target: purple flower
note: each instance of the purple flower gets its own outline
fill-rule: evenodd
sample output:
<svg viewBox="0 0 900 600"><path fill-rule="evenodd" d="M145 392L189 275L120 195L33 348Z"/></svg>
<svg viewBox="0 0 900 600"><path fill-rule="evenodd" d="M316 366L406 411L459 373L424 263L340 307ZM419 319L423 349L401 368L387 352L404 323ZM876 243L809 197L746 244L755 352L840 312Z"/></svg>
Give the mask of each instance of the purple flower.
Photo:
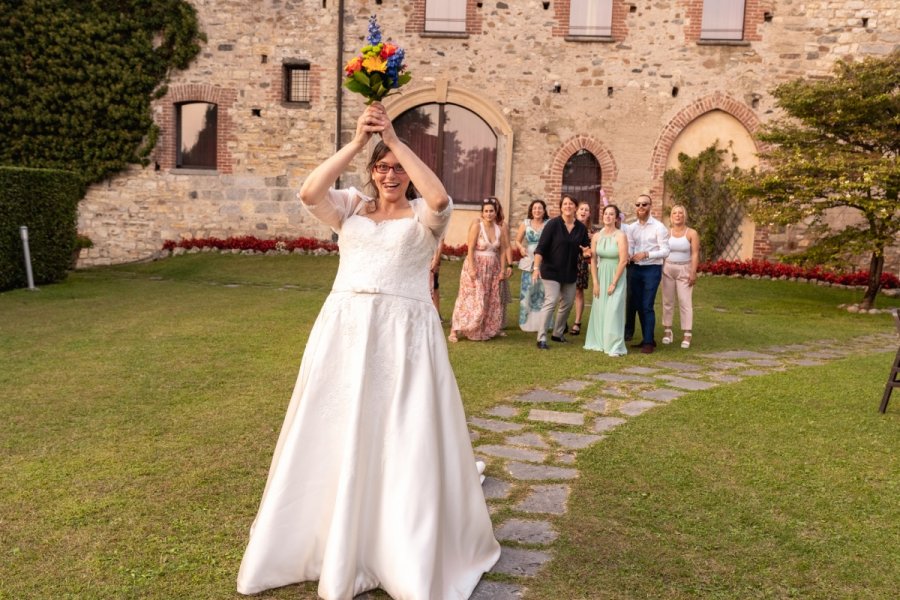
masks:
<svg viewBox="0 0 900 600"><path fill-rule="evenodd" d="M381 42L382 37L381 30L377 22L376 15L371 15L369 21L368 32L368 36L367 40L369 44L374 46Z"/></svg>

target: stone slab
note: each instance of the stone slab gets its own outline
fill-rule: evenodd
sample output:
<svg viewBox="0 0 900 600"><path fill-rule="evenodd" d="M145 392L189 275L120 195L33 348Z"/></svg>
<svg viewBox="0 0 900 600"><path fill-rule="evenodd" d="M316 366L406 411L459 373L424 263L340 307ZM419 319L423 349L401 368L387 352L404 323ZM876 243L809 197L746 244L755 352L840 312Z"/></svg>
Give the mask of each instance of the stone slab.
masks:
<svg viewBox="0 0 900 600"><path fill-rule="evenodd" d="M589 411L599 414L605 413L606 409L606 400L598 398L584 405L584 408Z"/></svg>
<svg viewBox="0 0 900 600"><path fill-rule="evenodd" d="M644 376L622 373L596 373L588 376L590 378L606 382L622 382L643 383L647 383L651 381L650 379Z"/></svg>
<svg viewBox="0 0 900 600"><path fill-rule="evenodd" d="M551 556L548 552L537 550L531 550L501 546L501 554L499 559L490 572L495 573L499 573L521 577L532 577L536 575L544 564L550 560Z"/></svg>
<svg viewBox="0 0 900 600"><path fill-rule="evenodd" d="M762 367L777 367L782 365L782 362L777 360L767 359L753 359L746 362L752 365Z"/></svg>
<svg viewBox="0 0 900 600"><path fill-rule="evenodd" d="M555 462L563 464L575 464L576 460L576 457L574 453L557 453L553 459Z"/></svg>
<svg viewBox="0 0 900 600"><path fill-rule="evenodd" d="M551 480L574 479L578 477L578 473L577 469L564 467L560 467L522 463L514 461L507 464L507 470L510 475L517 480L532 481Z"/></svg>
<svg viewBox="0 0 900 600"><path fill-rule="evenodd" d="M611 430L620 425L626 422L626 419L618 417L599 417L594 421L593 430L596 432L605 432Z"/></svg>
<svg viewBox="0 0 900 600"><path fill-rule="evenodd" d="M743 380L743 378L735 375L731 375L722 373L717 373L715 374L710 374L709 378L720 383L735 383L739 382Z"/></svg>
<svg viewBox="0 0 900 600"><path fill-rule="evenodd" d="M541 403L572 403L577 401L575 397L546 390L537 389L539 390L533 390L515 398L515 400L520 402Z"/></svg>
<svg viewBox="0 0 900 600"><path fill-rule="evenodd" d="M766 371L755 369L748 369L741 372L740 375L749 377L750 376L756 376L768 374L768 372Z"/></svg>
<svg viewBox="0 0 900 600"><path fill-rule="evenodd" d="M653 368L638 366L634 366L622 370L622 372L626 373L642 375L648 375L656 373L660 370Z"/></svg>
<svg viewBox="0 0 900 600"><path fill-rule="evenodd" d="M525 425L520 423L515 423L475 417L469 419L470 424L485 430L502 433L504 432L517 431L523 429Z"/></svg>
<svg viewBox="0 0 900 600"><path fill-rule="evenodd" d="M719 361L712 363L711 367L721 370L731 370L741 368L745 368L746 364L740 362L726 361Z"/></svg>
<svg viewBox="0 0 900 600"><path fill-rule="evenodd" d="M512 541L521 543L546 545L551 543L557 539L558 535L549 522L513 518L496 527L495 534L496 539L500 541Z"/></svg>
<svg viewBox="0 0 900 600"><path fill-rule="evenodd" d="M549 448L549 444L538 434L534 433L527 433L519 435L507 437L505 443L518 446L525 446L539 448Z"/></svg>
<svg viewBox="0 0 900 600"><path fill-rule="evenodd" d="M714 382L708 382L674 376L666 376L664 375L659 378L665 380L665 385L679 389L693 391L706 390L717 386L718 384Z"/></svg>
<svg viewBox="0 0 900 600"><path fill-rule="evenodd" d="M576 380L570 380L562 383L558 385L555 389L563 391L576 392L580 391L585 388L594 384L591 382Z"/></svg>
<svg viewBox="0 0 900 600"><path fill-rule="evenodd" d="M486 500L493 500L506 499L509 495L512 485L508 482L488 476L482 484L482 489Z"/></svg>
<svg viewBox="0 0 900 600"><path fill-rule="evenodd" d="M519 600L523 597L524 591L522 586L508 583L492 581L482 579L475 588L469 600Z"/></svg>
<svg viewBox="0 0 900 600"><path fill-rule="evenodd" d="M768 359L775 358L771 355L753 351L724 351L723 352L701 355L708 358L728 360L739 359L737 360L750 359Z"/></svg>
<svg viewBox="0 0 900 600"><path fill-rule="evenodd" d="M564 447L570 449L582 449L588 447L601 440L603 436L591 434L585 434L562 432L549 432L548 434L555 442Z"/></svg>
<svg viewBox="0 0 900 600"><path fill-rule="evenodd" d="M487 414L496 417L505 418L509 418L514 417L518 415L519 409L513 406L501 405L502 406L497 406L487 411Z"/></svg>
<svg viewBox="0 0 900 600"><path fill-rule="evenodd" d="M621 389L614 387L606 387L601 390L604 395L616 397L626 397L629 395Z"/></svg>
<svg viewBox="0 0 900 600"><path fill-rule="evenodd" d="M792 364L800 366L820 366L826 363L820 360L810 359L794 359L787 361Z"/></svg>
<svg viewBox="0 0 900 600"><path fill-rule="evenodd" d="M529 420L534 421L567 425L584 425L584 413L554 411L538 409L530 409L528 416Z"/></svg>
<svg viewBox="0 0 900 600"><path fill-rule="evenodd" d="M657 389L644 392L641 394L642 398L653 401L668 402L682 396L684 392L668 389Z"/></svg>
<svg viewBox="0 0 900 600"><path fill-rule="evenodd" d="M469 430L469 433L470 441L474 443L475 442L480 438L480 434L478 431L474 430Z"/></svg>
<svg viewBox="0 0 900 600"><path fill-rule="evenodd" d="M550 484L548 485L538 485L532 486L531 490L526 497L514 506L515 511L534 514L553 514L558 515L565 514L567 507L567 501L569 493L569 486L564 484Z"/></svg>
<svg viewBox="0 0 900 600"><path fill-rule="evenodd" d="M692 372L702 370L702 366L696 364L673 361L660 361L654 364L658 366L673 370Z"/></svg>
<svg viewBox="0 0 900 600"><path fill-rule="evenodd" d="M635 401L629 402L619 407L619 412L620 412L629 416L637 416L659 405L658 403L644 400L639 400Z"/></svg>
<svg viewBox="0 0 900 600"><path fill-rule="evenodd" d="M496 445L481 445L474 449L476 453L480 453L496 457L540 463L546 461L546 454L535 450L517 447Z"/></svg>

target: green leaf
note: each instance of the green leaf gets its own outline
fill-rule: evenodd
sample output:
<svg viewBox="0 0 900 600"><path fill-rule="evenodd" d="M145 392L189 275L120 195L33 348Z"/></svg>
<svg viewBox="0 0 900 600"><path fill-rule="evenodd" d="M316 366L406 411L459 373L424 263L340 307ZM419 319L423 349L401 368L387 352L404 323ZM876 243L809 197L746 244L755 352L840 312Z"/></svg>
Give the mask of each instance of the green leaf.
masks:
<svg viewBox="0 0 900 600"><path fill-rule="evenodd" d="M363 85L367 87L371 87L370 79L362 70L358 70L353 74L353 78L357 81Z"/></svg>

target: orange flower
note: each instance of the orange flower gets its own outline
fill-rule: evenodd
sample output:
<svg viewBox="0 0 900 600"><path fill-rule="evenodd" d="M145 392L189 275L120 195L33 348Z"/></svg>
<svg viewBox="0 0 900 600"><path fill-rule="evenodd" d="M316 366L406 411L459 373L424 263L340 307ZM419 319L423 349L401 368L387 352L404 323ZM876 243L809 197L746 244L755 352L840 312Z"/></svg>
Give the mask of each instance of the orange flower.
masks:
<svg viewBox="0 0 900 600"><path fill-rule="evenodd" d="M381 58L386 59L393 55L397 51L397 46L389 42L385 42L381 50Z"/></svg>
<svg viewBox="0 0 900 600"><path fill-rule="evenodd" d="M345 67L346 75L351 76L361 68L363 64L363 60L361 56L356 56L347 63Z"/></svg>
<svg viewBox="0 0 900 600"><path fill-rule="evenodd" d="M385 73L387 65L385 60L378 56L369 56L364 59L361 66L370 73L375 72Z"/></svg>

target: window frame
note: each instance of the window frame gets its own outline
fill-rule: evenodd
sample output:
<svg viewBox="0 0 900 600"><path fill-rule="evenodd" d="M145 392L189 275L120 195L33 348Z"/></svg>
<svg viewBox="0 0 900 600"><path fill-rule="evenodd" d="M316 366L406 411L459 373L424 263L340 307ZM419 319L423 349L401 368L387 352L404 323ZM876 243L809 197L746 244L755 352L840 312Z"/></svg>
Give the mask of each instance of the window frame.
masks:
<svg viewBox="0 0 900 600"><path fill-rule="evenodd" d="M613 32L614 0L571 0L569 4L569 11L567 37L575 40L586 39L613 40ZM575 8L583 8L582 13L590 20L592 1L601 5L597 7L594 23L581 24L581 16ZM583 33L576 30L580 29L585 29ZM575 19L580 19L576 23Z"/></svg>
<svg viewBox="0 0 900 600"><path fill-rule="evenodd" d="M445 129L446 117L446 108L450 106L463 110L480 121L493 138L493 171L488 179L490 191L479 195L483 197L468 199L457 196L448 188L448 192L453 199L455 205L461 208L466 207L480 207L483 198L497 195L498 185L497 177L500 172L501 144L501 138L484 117L469 107L459 103L450 101L441 102L432 100L420 103L406 109L391 120L396 122L408 113L429 106L436 106L438 110L436 126L437 130L436 139L435 173L446 187L452 187L444 173L444 147L446 135ZM411 145L416 142L410 140L405 140ZM422 153L416 152L421 157ZM416 146L412 146L414 151Z"/></svg>
<svg viewBox="0 0 900 600"><path fill-rule="evenodd" d="M429 34L448 34L453 35L466 34L468 30L467 8L468 0L425 0L425 12L423 32ZM461 23L461 29L445 28L429 28L429 22L434 23Z"/></svg>
<svg viewBox="0 0 900 600"><path fill-rule="evenodd" d="M175 110L175 163L174 168L178 170L188 170L217 171L219 167L219 154L218 150L219 136L219 107L218 103L201 100L189 100L174 104ZM203 104L214 107L215 123L213 129L215 136L214 143L211 145L213 154L212 159L213 165L190 164L184 165L184 153L182 147L182 128L183 124L182 109L187 105Z"/></svg>
<svg viewBox="0 0 900 600"><path fill-rule="evenodd" d="M701 20L698 40L702 43L736 43L746 41L747 0L702 0ZM736 9L736 3L740 3L740 17L733 16L731 21L726 21L726 17L717 14L715 23L708 23L707 18L714 10L718 12L725 4L727 9ZM728 32L736 32L736 29L722 28L728 24L740 24L739 37L728 37ZM709 35L709 32L725 32L725 35ZM719 28L712 28L717 24Z"/></svg>
<svg viewBox="0 0 900 600"><path fill-rule="evenodd" d="M282 87L283 89L282 100L285 105L294 106L311 106L312 96L311 63L305 60L292 60L283 62L282 67ZM294 74L298 72L305 73L305 86L307 94L305 99L294 99L292 96Z"/></svg>
<svg viewBox="0 0 900 600"><path fill-rule="evenodd" d="M591 206L591 222L595 224L599 223L599 213L598 209L601 199L600 191L602 190L603 180L603 171L600 163L600 159L592 152L586 148L580 148L569 156L566 160L563 166L560 187L560 194L570 196L576 200L576 204L586 200ZM590 185L596 185L596 197L590 198L586 198L584 194L591 193L588 189L581 192L567 189L566 177L566 173L570 163L578 157L583 155L589 156L592 161L592 166L596 166L596 172L597 174L596 183L592 182ZM570 182L569 186L574 185Z"/></svg>

